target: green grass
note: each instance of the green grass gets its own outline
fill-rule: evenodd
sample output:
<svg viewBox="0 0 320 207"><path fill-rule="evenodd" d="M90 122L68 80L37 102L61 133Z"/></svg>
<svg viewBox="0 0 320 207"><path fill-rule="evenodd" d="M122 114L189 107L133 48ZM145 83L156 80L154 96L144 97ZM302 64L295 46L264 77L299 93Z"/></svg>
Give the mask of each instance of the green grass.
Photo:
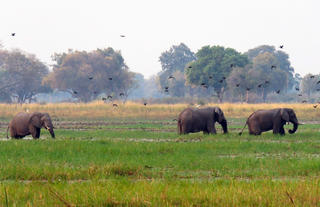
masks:
<svg viewBox="0 0 320 207"><path fill-rule="evenodd" d="M176 123L163 120L156 122L144 121L135 123L131 122L99 126L93 125L81 130L75 129L73 125L68 129L55 129L56 139L51 139L49 133L42 129L41 140L9 140L0 142L0 200L0 206L6 206L4 188L8 191L9 206L62 206L64 201L72 205L83 206L210 206L214 205L231 206L284 206L293 205L291 198L296 206L313 206L319 202L320 158L320 124L308 124L300 126L296 134L281 136L275 136L270 131L259 136L249 136L247 128L243 136L237 135L243 125L242 119L231 119L230 133L222 135L220 125L216 135L205 135L198 133L179 136L176 131ZM0 136L6 136L3 127ZM293 127L289 125L286 130Z"/></svg>

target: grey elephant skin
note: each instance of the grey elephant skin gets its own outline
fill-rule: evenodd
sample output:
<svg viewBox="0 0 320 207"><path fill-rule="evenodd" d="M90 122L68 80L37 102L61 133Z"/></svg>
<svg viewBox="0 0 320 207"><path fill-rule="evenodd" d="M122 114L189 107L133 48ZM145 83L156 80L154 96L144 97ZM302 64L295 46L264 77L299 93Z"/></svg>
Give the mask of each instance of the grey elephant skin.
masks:
<svg viewBox="0 0 320 207"><path fill-rule="evenodd" d="M207 133L216 134L215 122L217 122L222 126L224 133L228 132L227 126L227 122L224 115L223 111L218 107L209 107L205 108L199 109L188 108L184 109L180 114L178 120L178 133L180 134L184 134L198 132L203 131L204 134L209 134Z"/></svg>
<svg viewBox="0 0 320 207"><path fill-rule="evenodd" d="M50 117L48 113L42 113L38 112L30 113L21 112L17 114L16 114L10 122L8 127L7 130L7 139L8 137L8 128L10 131L10 136L13 138L19 139L31 134L34 139L38 139L40 136L40 131L42 127L46 129L50 132L52 138L55 138L55 136L53 128L54 128Z"/></svg>
<svg viewBox="0 0 320 207"><path fill-rule="evenodd" d="M289 129L289 133L291 134L296 132L298 128L299 123L295 113L293 109L289 108L275 108L277 109L265 110L259 110L251 114L247 120L245 125L241 132L238 134L241 135L246 125L248 125L249 130L249 134L254 135L261 135L261 133L266 131L273 130L273 133L276 134L285 135L285 131L283 126L288 122L291 122L293 125L293 130Z"/></svg>

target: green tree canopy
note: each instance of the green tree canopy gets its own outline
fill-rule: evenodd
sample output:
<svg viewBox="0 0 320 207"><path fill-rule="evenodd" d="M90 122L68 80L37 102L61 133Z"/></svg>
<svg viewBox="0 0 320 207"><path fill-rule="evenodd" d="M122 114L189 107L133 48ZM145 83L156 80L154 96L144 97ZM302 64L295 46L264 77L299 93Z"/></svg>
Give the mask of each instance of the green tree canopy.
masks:
<svg viewBox="0 0 320 207"><path fill-rule="evenodd" d="M227 85L225 80L229 75L234 67L243 67L249 63L247 56L242 54L231 48L225 48L221 46L203 46L196 54L197 60L192 63L186 67L186 75L188 84L200 86L202 83L209 87L212 87L217 94L218 98L222 102L223 98L223 94Z"/></svg>
<svg viewBox="0 0 320 207"><path fill-rule="evenodd" d="M89 52L83 51L75 51L69 50L68 53L56 54L53 55L53 59L56 63L51 74L46 78L45 82L50 84L54 88L64 91L70 92L75 97L82 101L87 102L97 97L99 94L104 93L113 97L113 99L118 98L127 97L129 90L134 84L134 73L130 72L120 52L115 51L111 48L99 49Z"/></svg>
<svg viewBox="0 0 320 207"><path fill-rule="evenodd" d="M171 94L169 95L173 96L181 97L185 96L186 90L184 74L184 69L187 64L192 61L196 59L195 55L185 44L181 43L178 45L174 45L167 51L163 52L159 58L162 67L162 71L158 75L158 81L160 89L163 93ZM168 92L164 91L166 87L169 87ZM173 75L173 78L168 78Z"/></svg>

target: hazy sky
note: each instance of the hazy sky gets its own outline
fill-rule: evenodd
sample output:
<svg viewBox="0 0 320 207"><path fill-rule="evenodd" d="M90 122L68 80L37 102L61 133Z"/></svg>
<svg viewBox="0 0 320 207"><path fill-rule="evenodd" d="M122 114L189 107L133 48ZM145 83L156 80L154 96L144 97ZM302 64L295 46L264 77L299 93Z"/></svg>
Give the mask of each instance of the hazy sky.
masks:
<svg viewBox="0 0 320 207"><path fill-rule="evenodd" d="M174 44L185 43L194 52L206 45L219 45L233 48L242 52L263 44L278 46L284 43L284 51L289 54L291 63L297 73L320 73L320 29L319 25L320 15L320 0L207 0L189 0L92 0L88 1L74 0L2 0L0 10L0 40L6 49L19 48L27 52L35 54L41 61L51 64L51 55L55 52L65 52L69 48L80 50L93 50L97 48L111 47L121 52L127 64L132 71L141 73L148 77L160 71L161 67L159 60L160 53L167 50ZM11 32L16 32L16 37L9 36ZM121 38L122 33L126 38Z"/></svg>

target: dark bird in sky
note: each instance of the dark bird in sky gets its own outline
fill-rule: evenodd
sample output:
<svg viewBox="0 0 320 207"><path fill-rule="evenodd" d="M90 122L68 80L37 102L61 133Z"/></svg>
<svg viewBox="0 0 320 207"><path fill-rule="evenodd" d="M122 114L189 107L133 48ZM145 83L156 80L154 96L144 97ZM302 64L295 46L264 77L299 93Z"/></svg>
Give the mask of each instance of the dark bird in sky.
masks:
<svg viewBox="0 0 320 207"><path fill-rule="evenodd" d="M318 91L320 91L320 89L315 89Z"/></svg>
<svg viewBox="0 0 320 207"><path fill-rule="evenodd" d="M252 89L247 87L246 90L249 91Z"/></svg>
<svg viewBox="0 0 320 207"><path fill-rule="evenodd" d="M219 83L222 83L223 81L223 79L219 80Z"/></svg>
<svg viewBox="0 0 320 207"><path fill-rule="evenodd" d="M297 91L301 90L297 87L294 89Z"/></svg>
<svg viewBox="0 0 320 207"><path fill-rule="evenodd" d="M227 78L223 76L222 79L225 80Z"/></svg>
<svg viewBox="0 0 320 207"><path fill-rule="evenodd" d="M317 108L318 105L314 105L313 108Z"/></svg>
<svg viewBox="0 0 320 207"><path fill-rule="evenodd" d="M125 35L120 35L120 37L125 37Z"/></svg>
<svg viewBox="0 0 320 207"><path fill-rule="evenodd" d="M144 106L148 105L147 104L147 102L144 102Z"/></svg>
<svg viewBox="0 0 320 207"><path fill-rule="evenodd" d="M124 96L124 93L121 93L118 95L123 96Z"/></svg>
<svg viewBox="0 0 320 207"><path fill-rule="evenodd" d="M273 65L272 64L271 69L275 69L276 67L277 66Z"/></svg>
<svg viewBox="0 0 320 207"><path fill-rule="evenodd" d="M277 90L276 93L279 94L280 92L280 90Z"/></svg>
<svg viewBox="0 0 320 207"><path fill-rule="evenodd" d="M271 82L267 80L266 79L265 84L269 84Z"/></svg>
<svg viewBox="0 0 320 207"><path fill-rule="evenodd" d="M170 79L175 79L175 77L171 75L167 78Z"/></svg>
<svg viewBox="0 0 320 207"><path fill-rule="evenodd" d="M315 77L316 76L312 75L310 77L311 79Z"/></svg>
<svg viewBox="0 0 320 207"><path fill-rule="evenodd" d="M11 33L11 36L15 36L17 34L15 33Z"/></svg>
<svg viewBox="0 0 320 207"><path fill-rule="evenodd" d="M307 100L303 100L302 103L307 103Z"/></svg>
<svg viewBox="0 0 320 207"><path fill-rule="evenodd" d="M165 89L164 92L168 93L170 91L167 89Z"/></svg>
<svg viewBox="0 0 320 207"><path fill-rule="evenodd" d="M320 84L320 79L319 81L315 84Z"/></svg>
<svg viewBox="0 0 320 207"><path fill-rule="evenodd" d="M78 94L78 92L74 90L73 92L74 94Z"/></svg>
<svg viewBox="0 0 320 207"><path fill-rule="evenodd" d="M94 94L97 94L97 91L94 91Z"/></svg>
<svg viewBox="0 0 320 207"><path fill-rule="evenodd" d="M94 78L92 77L87 78L90 80L91 80Z"/></svg>
<svg viewBox="0 0 320 207"><path fill-rule="evenodd" d="M282 49L283 49L284 45L280 45L279 48Z"/></svg>
<svg viewBox="0 0 320 207"><path fill-rule="evenodd" d="M230 64L231 69L233 66L234 68L234 64Z"/></svg>
<svg viewBox="0 0 320 207"><path fill-rule="evenodd" d="M258 88L262 88L260 87L264 84L260 84L259 83Z"/></svg>
<svg viewBox="0 0 320 207"><path fill-rule="evenodd" d="M104 101L108 100L104 97L102 97L102 100Z"/></svg>
<svg viewBox="0 0 320 207"><path fill-rule="evenodd" d="M110 78L107 79L112 80L111 76Z"/></svg>
<svg viewBox="0 0 320 207"><path fill-rule="evenodd" d="M167 86L165 86L165 90L168 90L170 88Z"/></svg>
<svg viewBox="0 0 320 207"><path fill-rule="evenodd" d="M302 94L298 94L298 96L302 96Z"/></svg>
<svg viewBox="0 0 320 207"><path fill-rule="evenodd" d="M204 83L205 82L201 83L201 86L207 85Z"/></svg>
<svg viewBox="0 0 320 207"><path fill-rule="evenodd" d="M108 99L112 99L112 96L110 95L107 96Z"/></svg>
<svg viewBox="0 0 320 207"><path fill-rule="evenodd" d="M214 77L210 76L209 75L209 79L212 79Z"/></svg>
<svg viewBox="0 0 320 207"><path fill-rule="evenodd" d="M118 107L118 105L117 104L113 104L113 107Z"/></svg>
<svg viewBox="0 0 320 207"><path fill-rule="evenodd" d="M239 87L240 85L241 84L236 84L236 87Z"/></svg>
<svg viewBox="0 0 320 207"><path fill-rule="evenodd" d="M187 67L191 69L193 67L191 66Z"/></svg>

